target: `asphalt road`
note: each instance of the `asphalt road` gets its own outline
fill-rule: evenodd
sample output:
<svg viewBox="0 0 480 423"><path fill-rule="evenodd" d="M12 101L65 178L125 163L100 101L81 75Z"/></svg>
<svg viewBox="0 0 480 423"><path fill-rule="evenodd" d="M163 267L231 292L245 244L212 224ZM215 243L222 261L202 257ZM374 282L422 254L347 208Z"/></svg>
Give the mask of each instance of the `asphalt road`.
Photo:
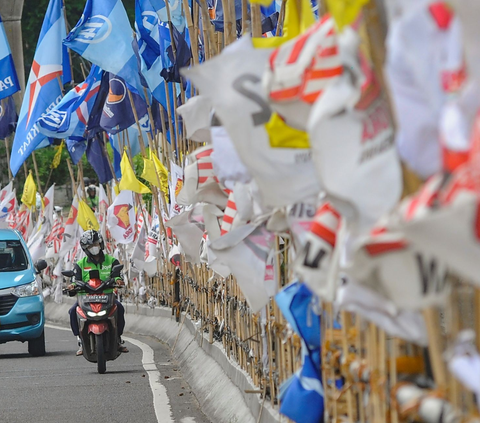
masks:
<svg viewBox="0 0 480 423"><path fill-rule="evenodd" d="M31 423L35 422L64 423L83 423L91 421L102 423L158 423L208 423L187 383L183 379L181 371L171 357L166 346L154 339L126 334L125 344L131 352L119 356L116 360L107 362L107 373L103 375L97 373L96 364L87 362L83 357L76 357L77 343L70 331L46 327L46 357L32 358L27 351L27 344L17 342L0 344L0 423Z"/></svg>

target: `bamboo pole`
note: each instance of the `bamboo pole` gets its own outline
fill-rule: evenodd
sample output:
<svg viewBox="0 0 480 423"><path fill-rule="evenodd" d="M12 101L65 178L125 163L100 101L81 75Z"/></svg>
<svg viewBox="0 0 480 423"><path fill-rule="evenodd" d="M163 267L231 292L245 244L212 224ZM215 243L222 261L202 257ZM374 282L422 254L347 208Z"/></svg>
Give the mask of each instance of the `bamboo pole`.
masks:
<svg viewBox="0 0 480 423"><path fill-rule="evenodd" d="M35 173L37 182L37 188L42 198L44 197L44 196L40 180L39 175L37 163L35 153L35 151L32 151L32 154L31 154L34 166Z"/></svg>
<svg viewBox="0 0 480 423"><path fill-rule="evenodd" d="M7 159L7 163L9 178L9 180L13 180L13 176L10 165L10 155L8 138L7 136L4 141L5 143L6 153Z"/></svg>

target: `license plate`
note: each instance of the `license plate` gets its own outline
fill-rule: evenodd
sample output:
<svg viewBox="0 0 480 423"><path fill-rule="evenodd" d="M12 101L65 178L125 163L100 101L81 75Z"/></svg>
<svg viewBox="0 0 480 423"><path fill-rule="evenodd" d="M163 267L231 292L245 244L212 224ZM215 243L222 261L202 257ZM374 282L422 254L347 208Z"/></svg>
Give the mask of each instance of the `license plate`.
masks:
<svg viewBox="0 0 480 423"><path fill-rule="evenodd" d="M90 303L108 303L109 298L108 297L107 295L87 295L84 301Z"/></svg>

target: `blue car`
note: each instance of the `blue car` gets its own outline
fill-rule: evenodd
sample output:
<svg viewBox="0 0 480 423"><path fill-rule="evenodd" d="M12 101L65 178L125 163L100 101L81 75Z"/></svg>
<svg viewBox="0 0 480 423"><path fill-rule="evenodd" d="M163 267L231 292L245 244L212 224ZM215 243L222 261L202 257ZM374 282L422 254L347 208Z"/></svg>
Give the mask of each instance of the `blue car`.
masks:
<svg viewBox="0 0 480 423"><path fill-rule="evenodd" d="M28 342L28 351L33 356L45 356L45 345L44 326L45 322L44 311L44 302L41 290L41 282L37 282L35 269L27 247L19 231L7 229L0 229L0 344L12 341ZM41 270L46 267L46 263L42 260L37 263L37 269Z"/></svg>

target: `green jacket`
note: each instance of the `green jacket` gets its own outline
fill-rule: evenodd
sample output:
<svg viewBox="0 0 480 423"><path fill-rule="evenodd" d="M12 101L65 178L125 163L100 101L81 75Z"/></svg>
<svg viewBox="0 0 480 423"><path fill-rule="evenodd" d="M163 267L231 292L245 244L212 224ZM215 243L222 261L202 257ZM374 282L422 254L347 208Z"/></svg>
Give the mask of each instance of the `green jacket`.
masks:
<svg viewBox="0 0 480 423"><path fill-rule="evenodd" d="M88 282L90 279L90 271L95 270L99 270L100 279L104 281L110 278L112 269L115 265L120 264L118 260L111 256L106 253L102 262L97 264L90 261L89 257L85 257L78 261L75 265L74 272L75 270L75 280L78 281ZM113 292L113 289L109 289L104 291L107 293ZM122 278L117 277L116 280L120 279Z"/></svg>

